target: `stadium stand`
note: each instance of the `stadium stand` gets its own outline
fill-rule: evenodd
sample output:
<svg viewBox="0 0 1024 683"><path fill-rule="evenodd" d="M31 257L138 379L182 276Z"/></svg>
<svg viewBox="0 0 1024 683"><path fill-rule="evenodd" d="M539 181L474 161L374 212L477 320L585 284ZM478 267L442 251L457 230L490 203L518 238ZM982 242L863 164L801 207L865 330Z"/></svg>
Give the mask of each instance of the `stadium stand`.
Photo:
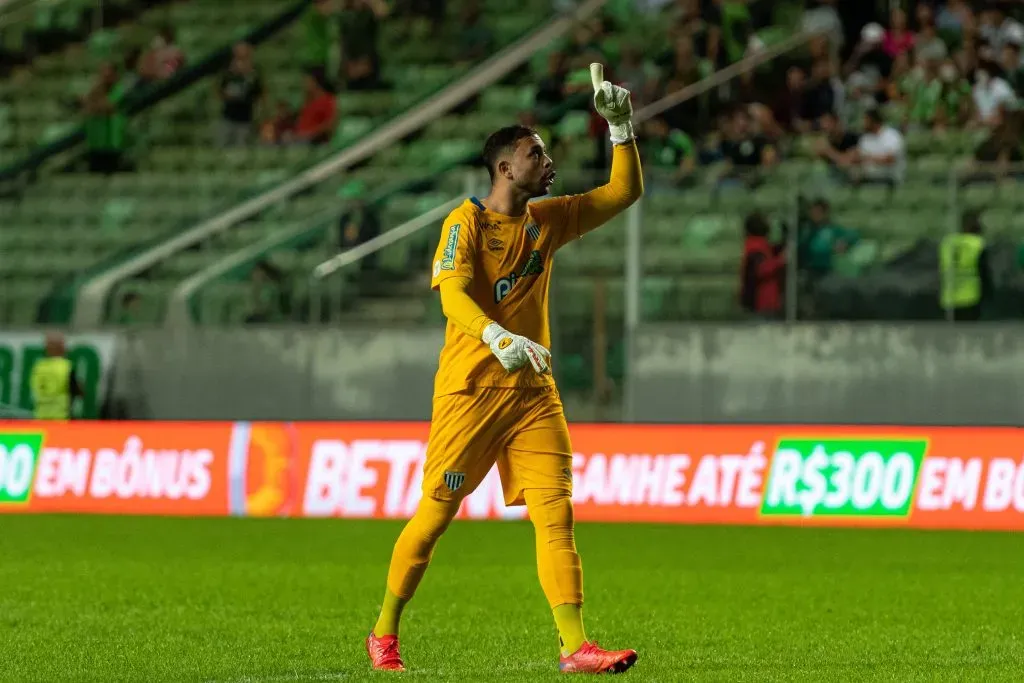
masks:
<svg viewBox="0 0 1024 683"><path fill-rule="evenodd" d="M313 192L296 198L259 218L209 243L174 257L142 277L123 284L113 296L109 309L112 319L120 319L119 302L129 301L134 306L146 293L145 320L160 319L162 304L175 283L235 249L246 248L270 235L298 228L333 205L338 206L338 194L356 199L359 187L379 187L381 182L415 186L416 191L395 191L383 196L376 193L369 211L372 223L391 228L446 200L463 184L456 174L444 174L445 184L427 189L417 179L424 169L444 169L474 159L483 138L497 126L518 119L538 124L554 139L560 167L571 169L593 165L595 148L586 97L562 118L549 110L567 95L589 87L586 65L597 55L612 61L622 52L626 57L645 41L665 65L670 63L676 50L663 28L654 32L657 16L637 17L628 6L609 8L601 19L580 26L564 43L538 53L529 68L501 86L486 89L477 100L466 104L458 116L444 117L401 145L381 152L365 167L337 181L323 183ZM338 249L339 226L334 222L320 232L320 239L274 253L261 261L256 277L262 278L270 271L290 294L285 299L298 298L285 310L249 315L252 288L234 268L231 277L212 285L202 296L206 302L195 309L204 323L217 324L242 320L283 319L292 315L308 315L309 305L304 300L304 284L311 267ZM346 307L346 317L397 320L435 316L438 308L417 284L432 235L424 233L383 250L378 258L388 276L377 279L373 286L348 287L359 304ZM486 4L487 15L528 15L529 6ZM693 61L694 74L714 70L705 54ZM758 32L769 41L778 39L777 25ZM554 98L550 92L550 81L557 81ZM645 95L641 87L637 92L638 105ZM536 17L543 17L541 5L536 6ZM366 275L352 275L365 281Z"/></svg>
<svg viewBox="0 0 1024 683"><path fill-rule="evenodd" d="M739 296L745 222L763 214L780 254L795 257L780 305L801 318L937 318L943 314L937 303L937 240L957 227L962 209L979 208L1000 269L996 311L1019 315L1021 221L1015 172L981 172L973 163L1022 162L1016 102L1024 28L1004 14L920 10L910 19L898 12L851 20L832 3L713 2L712 12L689 0L662 5L625 1L608 3L599 19L580 24L564 42L537 53L528 66L370 160L116 286L107 305L107 322L148 325L165 320L168 298L181 282L239 253L247 257L192 295L189 318L204 325L313 320L308 274L323 259L434 209L481 179L471 166L484 135L514 119L537 125L549 141L561 174L556 193L583 190L603 180L606 150L586 104L566 100L588 88L585 66L596 58L618 68L612 77L632 88L637 109L780 41L799 28L825 32L805 48L660 113L641 128L648 190L640 208L643 235L641 316L649 320L779 318L783 310L748 310ZM88 264L124 254L291 176L295 170L360 138L429 92L449 83L488 54L553 16L550 2L449 2L447 16L381 23L383 89L339 94L340 122L331 144L315 150L285 145L215 149L210 143L219 109L208 84L168 99L132 123L140 141L133 156L137 171L106 177L78 173L51 173L3 211L15 226L61 226L61 249L41 250L52 242L55 228L8 228L4 253L12 255L4 320L27 323L51 280ZM380 251L335 281L319 322L378 321L409 323L437 320L441 312L423 282L436 232L423 230ZM610 330L622 330L627 216L614 225L568 247L560 254L553 292L559 338L587 340L597 317ZM302 68L323 60L314 8L257 49L255 58L272 98L300 98ZM236 26L245 20L224 4L195 0L172 6L188 18L174 21L182 47L193 45L184 25ZM586 368L594 352L583 343L558 360L561 368ZM622 363L621 334L613 332L608 364ZM868 109L884 114L879 129L863 130ZM153 9L138 26L159 27L167 15ZM869 161L881 149L894 163ZM284 6L265 0L267 17ZM450 45L469 45L464 54L453 54Z"/></svg>

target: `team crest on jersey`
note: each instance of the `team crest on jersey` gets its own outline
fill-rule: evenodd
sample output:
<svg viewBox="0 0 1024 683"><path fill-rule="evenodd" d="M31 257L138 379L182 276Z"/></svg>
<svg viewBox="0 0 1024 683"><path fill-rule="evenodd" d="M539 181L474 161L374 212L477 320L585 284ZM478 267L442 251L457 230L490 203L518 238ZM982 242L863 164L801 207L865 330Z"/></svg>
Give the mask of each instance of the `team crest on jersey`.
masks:
<svg viewBox="0 0 1024 683"><path fill-rule="evenodd" d="M455 271L455 258L461 224L455 224L450 227L448 235L447 243L443 252L439 270Z"/></svg>
<svg viewBox="0 0 1024 683"><path fill-rule="evenodd" d="M444 482L446 486L450 491L455 492L463 485L465 478L465 474L461 472L445 471L444 476Z"/></svg>
<svg viewBox="0 0 1024 683"><path fill-rule="evenodd" d="M515 284L524 277L540 275L544 272L543 263L543 256L539 250L532 250L526 262L523 267L519 272L513 271L509 275L498 280L494 286L494 295L495 303L500 303L509 293Z"/></svg>
<svg viewBox="0 0 1024 683"><path fill-rule="evenodd" d="M538 224L534 223L530 223L526 226L525 230L527 234L532 241L537 241L540 237L540 228Z"/></svg>

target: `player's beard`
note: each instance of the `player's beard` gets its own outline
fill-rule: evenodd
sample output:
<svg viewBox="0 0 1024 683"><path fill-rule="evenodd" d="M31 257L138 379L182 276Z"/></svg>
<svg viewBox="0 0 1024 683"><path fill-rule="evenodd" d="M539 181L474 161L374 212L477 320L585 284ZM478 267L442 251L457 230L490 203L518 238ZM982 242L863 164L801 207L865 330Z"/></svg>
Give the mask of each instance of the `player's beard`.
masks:
<svg viewBox="0 0 1024 683"><path fill-rule="evenodd" d="M543 177L529 184L520 185L518 189L530 199L547 196L548 192L548 188Z"/></svg>

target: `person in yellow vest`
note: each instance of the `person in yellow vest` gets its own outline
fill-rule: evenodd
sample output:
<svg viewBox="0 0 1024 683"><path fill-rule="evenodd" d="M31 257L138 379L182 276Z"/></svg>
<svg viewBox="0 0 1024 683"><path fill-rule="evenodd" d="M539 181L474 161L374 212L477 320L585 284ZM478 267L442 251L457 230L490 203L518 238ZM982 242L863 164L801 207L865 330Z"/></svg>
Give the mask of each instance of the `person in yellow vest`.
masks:
<svg viewBox="0 0 1024 683"><path fill-rule="evenodd" d="M65 357L66 347L63 335L56 333L47 334L45 347L46 355L35 363L31 371L30 386L33 398L35 418L43 420L70 420L72 400L82 396L81 388L74 373L72 363Z"/></svg>
<svg viewBox="0 0 1024 683"><path fill-rule="evenodd" d="M990 298L992 291L992 281L987 249L979 214L970 210L962 216L961 232L944 236L940 244L939 251L940 281L941 285L940 303L944 311L951 311L954 321L975 321L980 319L983 303Z"/></svg>

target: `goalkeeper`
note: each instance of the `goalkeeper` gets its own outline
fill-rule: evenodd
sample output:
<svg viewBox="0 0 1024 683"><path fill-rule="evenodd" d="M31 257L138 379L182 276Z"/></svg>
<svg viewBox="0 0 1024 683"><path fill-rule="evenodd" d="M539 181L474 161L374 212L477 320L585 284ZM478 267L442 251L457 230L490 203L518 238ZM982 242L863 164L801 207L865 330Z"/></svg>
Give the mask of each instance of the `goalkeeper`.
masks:
<svg viewBox="0 0 1024 683"><path fill-rule="evenodd" d="M633 133L629 92L604 80L602 65L592 64L595 109L607 120L614 149L610 182L585 194L532 201L547 194L556 176L543 142L533 129L515 125L490 135L482 152L492 181L488 196L468 199L446 219L432 269L432 288L439 290L448 327L436 377L421 503L395 543L380 617L365 642L374 669L404 671L398 643L399 621L404 605L411 599L428 566L435 545L465 499L497 462L506 505L526 505L536 532L537 563L542 589L551 607L560 640L562 672L596 673L626 671L638 658L634 650L606 651L587 639L582 621L582 568L575 544L572 503L572 448L562 405L551 374L548 292L553 254L563 245L604 224L636 201L644 193L641 169Z"/></svg>

